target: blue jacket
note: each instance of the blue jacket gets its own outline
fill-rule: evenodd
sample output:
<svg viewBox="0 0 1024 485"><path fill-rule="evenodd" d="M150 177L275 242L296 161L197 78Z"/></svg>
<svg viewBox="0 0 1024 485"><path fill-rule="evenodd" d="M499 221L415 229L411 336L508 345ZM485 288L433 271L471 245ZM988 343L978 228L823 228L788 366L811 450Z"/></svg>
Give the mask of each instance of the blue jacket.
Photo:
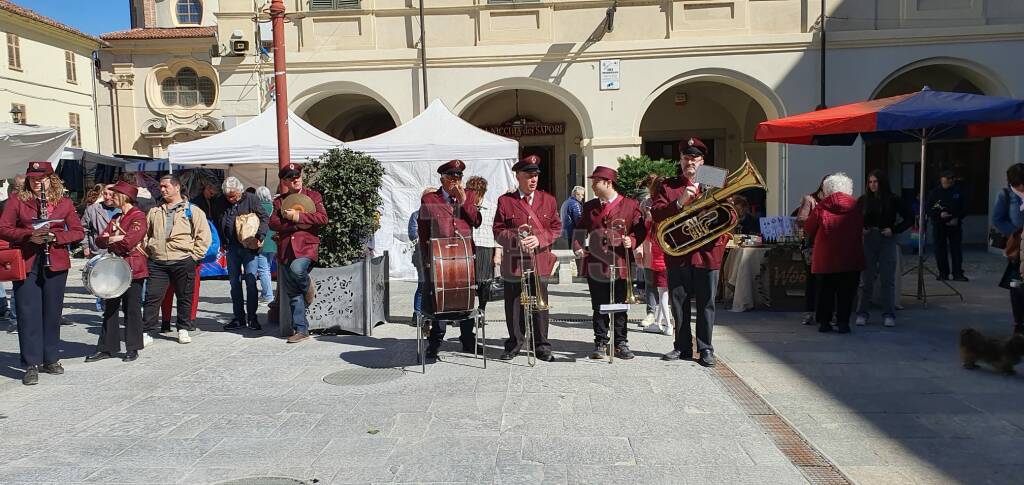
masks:
<svg viewBox="0 0 1024 485"><path fill-rule="evenodd" d="M571 238L575 227L582 215L582 205L571 193L569 197L563 204L560 209L560 218L562 222L562 236L566 238Z"/></svg>
<svg viewBox="0 0 1024 485"><path fill-rule="evenodd" d="M1004 235L1009 236L1018 230L1024 227L1024 213L1020 209L1022 201L1018 195L1008 188L1004 188L998 194L992 212L992 225Z"/></svg>

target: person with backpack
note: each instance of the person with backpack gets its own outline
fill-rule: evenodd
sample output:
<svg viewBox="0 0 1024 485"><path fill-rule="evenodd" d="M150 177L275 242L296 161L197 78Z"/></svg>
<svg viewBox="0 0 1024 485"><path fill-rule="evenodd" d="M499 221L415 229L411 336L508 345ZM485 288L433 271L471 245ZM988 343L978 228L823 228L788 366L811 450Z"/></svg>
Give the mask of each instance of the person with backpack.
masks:
<svg viewBox="0 0 1024 485"><path fill-rule="evenodd" d="M163 203L151 209L147 215L147 232L145 244L149 260L148 264L149 276L144 309L143 332L155 332L161 304L168 285L174 284L177 301L177 319L176 323L179 344L191 343L189 331L194 329L194 319L191 312L193 299L198 297L194 289L197 265L206 255L212 240L212 236L206 214L199 208L182 198L180 179L174 174L161 177L160 187Z"/></svg>

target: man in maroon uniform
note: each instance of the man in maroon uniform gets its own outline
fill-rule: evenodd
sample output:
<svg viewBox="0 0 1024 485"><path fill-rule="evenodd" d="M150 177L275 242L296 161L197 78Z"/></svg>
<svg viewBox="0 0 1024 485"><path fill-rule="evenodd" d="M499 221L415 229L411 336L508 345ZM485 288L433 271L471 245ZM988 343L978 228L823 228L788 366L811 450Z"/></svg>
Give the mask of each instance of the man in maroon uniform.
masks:
<svg viewBox="0 0 1024 485"><path fill-rule="evenodd" d="M418 242L424 265L424 276L427 280L422 304L424 314L433 316L435 312L435 285L432 279L430 244L431 239L462 236L472 239L473 229L479 227L482 221L481 216L476 206L475 196L467 194L461 183L465 166L463 161L455 159L442 165L436 170L440 175L441 186L437 191L428 193L422 196L417 222ZM446 330L446 322L434 316L428 339L426 354L428 358L436 358ZM472 353L475 340L473 320L465 319L460 322L462 351Z"/></svg>
<svg viewBox="0 0 1024 485"><path fill-rule="evenodd" d="M723 235L693 252L682 256L665 255L665 259L673 318L677 326L674 350L664 355L662 360L692 359L692 336L690 328L690 299L695 297L697 312L696 337L700 364L706 367L715 366L714 350L711 342L713 326L715 321L715 294L728 235ZM680 144L680 175L662 180L652 196L652 217L655 225L683 211L698 198L703 189L694 181L698 167L704 164L707 146L698 138L690 138Z"/></svg>
<svg viewBox="0 0 1024 485"><path fill-rule="evenodd" d="M302 165L290 164L280 169L279 174L283 194L273 201L274 209L269 222L269 228L277 233L277 256L279 281L289 300L295 333L287 339L287 343L298 343L308 338L308 324L305 314L305 297L309 284L309 272L317 259L320 240L318 235L321 227L327 224L328 217L320 194L316 191L303 187ZM315 205L315 212L304 212L293 209L282 209L284 197L298 192L309 197Z"/></svg>
<svg viewBox="0 0 1024 485"><path fill-rule="evenodd" d="M559 206L554 196L537 189L540 159L535 154L525 158L513 166L519 189L500 196L497 204L493 226L495 240L503 249L501 268L502 277L505 282L504 299L509 338L505 344L505 352L499 357L503 360L511 360L518 354L525 342L525 317L520 304L522 268L535 264L535 277L540 277L541 296L547 302L547 278L551 275L556 259L551 250L554 242L561 232L561 223L558 213ZM548 311L533 312L534 327L533 332L538 359L550 362L554 360L548 340ZM519 227L528 225L532 234L521 238ZM535 252L536 256L531 263L530 252ZM534 284L531 278L529 285Z"/></svg>
<svg viewBox="0 0 1024 485"><path fill-rule="evenodd" d="M615 265L615 294L614 303L625 303L626 288L633 283L627 280L626 252L643 242L646 231L638 201L623 196L616 191L617 171L608 167L598 166L590 177L592 190L597 197L583 204L581 219L577 223L573 236L573 249L578 259L582 260L580 265L581 275L587 278L592 305L595 349L590 356L593 360L605 358L605 348L608 344L608 338L610 315L599 313L600 306L611 302L611 274L609 265ZM614 313L615 356L621 359L632 359L635 355L629 350L627 332L627 312ZM622 229L611 230L613 224L622 223Z"/></svg>

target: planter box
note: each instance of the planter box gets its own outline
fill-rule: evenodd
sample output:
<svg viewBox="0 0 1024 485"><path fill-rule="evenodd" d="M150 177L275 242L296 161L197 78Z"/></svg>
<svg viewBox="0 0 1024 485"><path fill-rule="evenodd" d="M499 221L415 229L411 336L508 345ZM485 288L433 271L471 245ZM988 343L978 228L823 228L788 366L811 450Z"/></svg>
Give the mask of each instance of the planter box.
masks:
<svg viewBox="0 0 1024 485"><path fill-rule="evenodd" d="M363 260L344 267L328 268L314 268L311 272L311 277L316 288L316 293L313 303L307 307L306 314L310 330L322 330L334 328L361 335L372 336L373 327L379 323L386 323L389 317L389 275L388 253L382 256ZM290 336L293 332L290 303L284 296L284 292L282 287L278 299L280 307L279 320L280 335L284 337Z"/></svg>

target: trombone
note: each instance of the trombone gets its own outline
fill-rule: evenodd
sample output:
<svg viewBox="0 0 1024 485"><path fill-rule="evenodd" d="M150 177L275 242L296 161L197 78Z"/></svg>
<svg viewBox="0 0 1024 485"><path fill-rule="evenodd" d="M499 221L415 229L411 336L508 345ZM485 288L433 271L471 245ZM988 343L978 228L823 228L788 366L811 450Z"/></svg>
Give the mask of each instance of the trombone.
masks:
<svg viewBox="0 0 1024 485"><path fill-rule="evenodd" d="M525 251L520 243L519 252L522 269L521 274L521 287L520 302L524 316L524 335L527 347L526 351L528 364L531 368L536 365L536 352L534 332L534 312L547 311L550 307L545 301L541 290L535 249ZM517 230L518 235L521 240L534 234L532 226L523 223ZM531 264L527 267L526 262L528 258ZM531 286L531 275L533 280Z"/></svg>
<svg viewBox="0 0 1024 485"><path fill-rule="evenodd" d="M620 246L627 236L627 228L625 220L620 217L611 221L609 225L609 241L611 248L611 260L609 264L609 279L610 283L609 304L613 306L616 302L615 287L617 277L617 271L620 267L616 263L617 259L615 251L616 246ZM625 253L626 285L626 292L624 303L628 305L639 303L632 289L631 266L629 256L631 249L623 248ZM615 312L609 312L609 336L608 355L610 364L614 362L615 342Z"/></svg>

